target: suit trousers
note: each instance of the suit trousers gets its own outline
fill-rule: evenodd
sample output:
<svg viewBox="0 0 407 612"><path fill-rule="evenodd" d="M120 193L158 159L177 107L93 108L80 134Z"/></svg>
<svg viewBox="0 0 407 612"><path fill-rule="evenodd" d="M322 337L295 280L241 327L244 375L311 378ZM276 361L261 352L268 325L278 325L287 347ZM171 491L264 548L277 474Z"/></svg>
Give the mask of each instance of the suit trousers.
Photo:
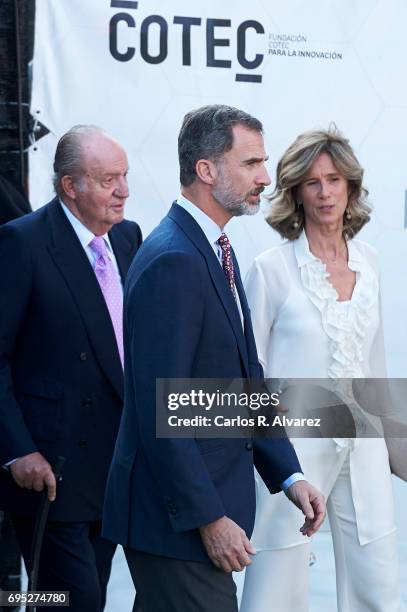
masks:
<svg viewBox="0 0 407 612"><path fill-rule="evenodd" d="M338 612L401 612L402 608L396 536L396 532L392 532L364 545L359 545L355 511L352 495L349 472L349 454L343 464L336 481L329 495L327 507L334 547L336 574L337 606ZM277 611L292 612L307 612L309 608L308 580L310 544L308 540L302 545L295 545L289 548L259 551L246 571L245 582L240 612L268 612L272 609ZM318 572L318 564L311 570Z"/></svg>
<svg viewBox="0 0 407 612"><path fill-rule="evenodd" d="M52 591L69 591L70 603L69 608L70 612L102 612L105 606L107 585L110 575L112 559L117 545L101 537L101 522L68 522L48 521L45 531L40 560L38 584L37 590ZM30 569L29 565L32 541L35 523L35 519L13 515L12 519L28 573ZM59 607L46 607L49 612L60 611Z"/></svg>
<svg viewBox="0 0 407 612"><path fill-rule="evenodd" d="M136 596L132 612L238 612L236 593L236 587L231 573L226 573L211 564L193 561L188 561L164 557L138 551L126 548L125 554L136 590Z"/></svg>

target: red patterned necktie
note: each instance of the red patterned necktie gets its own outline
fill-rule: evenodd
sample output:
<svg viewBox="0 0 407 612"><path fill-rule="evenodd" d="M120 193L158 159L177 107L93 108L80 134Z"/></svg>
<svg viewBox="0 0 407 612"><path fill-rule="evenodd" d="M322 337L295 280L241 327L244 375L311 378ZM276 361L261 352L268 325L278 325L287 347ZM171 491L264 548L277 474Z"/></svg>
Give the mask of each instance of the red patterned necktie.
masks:
<svg viewBox="0 0 407 612"><path fill-rule="evenodd" d="M236 294L234 278L234 268L233 261L231 253L231 247L230 242L226 234L222 233L220 237L217 241L221 248L222 252L222 266L227 279L234 298L236 301Z"/></svg>

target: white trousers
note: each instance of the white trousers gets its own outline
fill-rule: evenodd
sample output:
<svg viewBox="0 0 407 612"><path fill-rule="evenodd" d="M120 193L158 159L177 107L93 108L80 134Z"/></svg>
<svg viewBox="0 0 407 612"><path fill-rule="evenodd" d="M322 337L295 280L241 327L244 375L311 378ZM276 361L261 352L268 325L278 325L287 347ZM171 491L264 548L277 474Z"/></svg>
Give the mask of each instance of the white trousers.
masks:
<svg viewBox="0 0 407 612"><path fill-rule="evenodd" d="M333 541L335 557L338 612L402 612L400 588L399 568L395 531L364 545L359 544L349 471L349 456L344 463L328 498L327 506ZM281 549L259 551L246 571L245 580L240 612L307 612L309 608L308 579L310 544L309 540L303 544Z"/></svg>

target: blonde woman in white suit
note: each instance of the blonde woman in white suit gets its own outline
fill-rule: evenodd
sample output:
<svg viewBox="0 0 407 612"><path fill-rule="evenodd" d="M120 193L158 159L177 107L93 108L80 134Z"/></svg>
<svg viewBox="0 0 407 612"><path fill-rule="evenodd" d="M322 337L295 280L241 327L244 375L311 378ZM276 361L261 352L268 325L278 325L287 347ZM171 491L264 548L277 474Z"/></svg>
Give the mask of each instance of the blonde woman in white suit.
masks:
<svg viewBox="0 0 407 612"><path fill-rule="evenodd" d="M269 250L257 257L247 277L246 287L259 356L267 378L312 378L343 379L386 376L380 304L378 267L375 249L354 237L369 219L370 209L366 203L367 192L362 185L363 171L348 141L335 128L327 131L312 131L300 135L284 154L278 165L276 188L271 198L271 212L266 221L286 240L281 246ZM391 479L386 443L382 438L314 439L295 439L294 444L305 474L326 496L335 556L338 612L400 612L401 602ZM258 552L246 572L241 612L304 612L308 610L308 572L310 547L299 531L301 516L283 495L269 496L261 478L257 476L257 515L252 541Z"/></svg>

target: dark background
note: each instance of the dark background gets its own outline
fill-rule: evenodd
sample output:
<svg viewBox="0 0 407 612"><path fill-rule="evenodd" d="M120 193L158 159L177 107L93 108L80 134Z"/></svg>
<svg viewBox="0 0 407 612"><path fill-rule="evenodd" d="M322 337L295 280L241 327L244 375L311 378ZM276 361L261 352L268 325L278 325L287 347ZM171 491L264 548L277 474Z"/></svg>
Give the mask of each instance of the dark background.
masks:
<svg viewBox="0 0 407 612"><path fill-rule="evenodd" d="M29 135L33 129L33 122L29 112L29 108L31 85L31 71L29 64L33 57L35 0L0 0L0 173L16 187L28 195L28 157L26 153L21 156L21 149L26 150L29 144Z"/></svg>

